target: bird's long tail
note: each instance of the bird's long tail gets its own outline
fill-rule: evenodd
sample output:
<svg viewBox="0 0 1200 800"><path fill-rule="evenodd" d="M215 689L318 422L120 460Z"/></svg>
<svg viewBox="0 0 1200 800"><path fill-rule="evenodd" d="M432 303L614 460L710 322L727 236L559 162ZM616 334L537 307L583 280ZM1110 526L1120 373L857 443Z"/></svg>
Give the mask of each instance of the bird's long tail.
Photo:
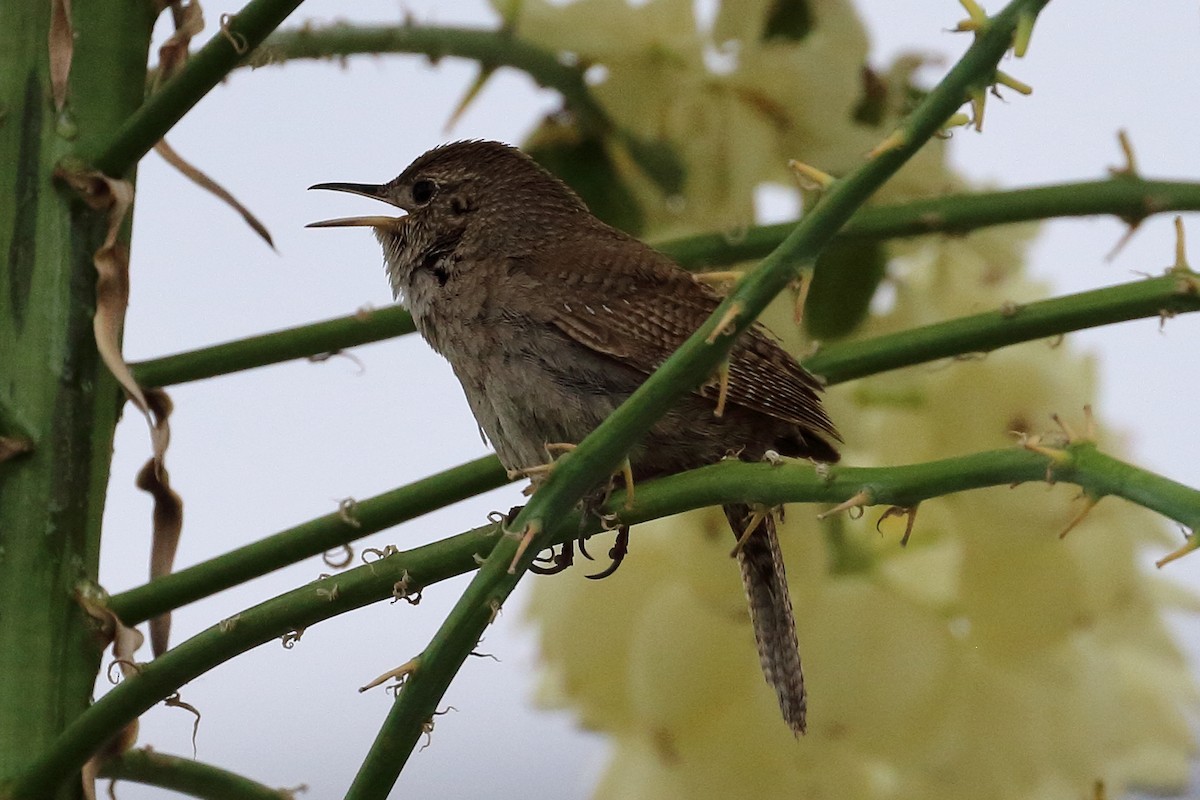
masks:
<svg viewBox="0 0 1200 800"><path fill-rule="evenodd" d="M767 683L775 690L783 718L795 735L800 735L806 731L806 694L792 607L774 516L767 513L751 534L745 538L737 552L762 669ZM741 540L754 515L750 507L743 504L730 504L723 508L736 537Z"/></svg>

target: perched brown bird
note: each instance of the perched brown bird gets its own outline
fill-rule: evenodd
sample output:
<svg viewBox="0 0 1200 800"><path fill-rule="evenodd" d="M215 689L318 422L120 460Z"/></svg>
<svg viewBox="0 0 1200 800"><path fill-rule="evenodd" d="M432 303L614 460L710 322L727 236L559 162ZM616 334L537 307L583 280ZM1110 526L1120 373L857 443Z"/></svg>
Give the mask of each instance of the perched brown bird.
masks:
<svg viewBox="0 0 1200 800"><path fill-rule="evenodd" d="M597 219L570 188L515 148L491 141L465 141L440 146L420 156L394 180L382 185L328 183L312 186L378 198L409 213L400 217L374 216L325 221L314 226L370 226L380 241L393 291L406 304L422 337L451 363L477 420L508 470L524 470L547 461L546 443L582 441L715 311L720 298L665 256ZM761 329L755 327L736 342L729 357L726 408L716 414L717 387L705 386L666 411L628 456L638 481L695 468L734 454L745 460L760 460L766 452L836 462L838 433L820 404L821 385ZM740 545L737 550L763 672L777 694L783 717L795 733L805 731L806 698L790 599L774 521L738 503L723 507ZM743 537L753 517L755 529Z"/></svg>

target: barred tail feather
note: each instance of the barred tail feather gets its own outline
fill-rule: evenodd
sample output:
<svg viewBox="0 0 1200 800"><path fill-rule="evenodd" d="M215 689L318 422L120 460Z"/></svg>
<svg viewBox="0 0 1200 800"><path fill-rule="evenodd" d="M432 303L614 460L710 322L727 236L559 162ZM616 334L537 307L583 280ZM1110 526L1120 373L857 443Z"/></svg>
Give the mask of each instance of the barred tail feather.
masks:
<svg viewBox="0 0 1200 800"><path fill-rule="evenodd" d="M806 731L806 695L792 606L774 518L769 514L744 543L737 554L763 673L768 684L775 690L783 718L796 736ZM739 538L751 519L751 509L745 504L725 505L724 510L735 535Z"/></svg>

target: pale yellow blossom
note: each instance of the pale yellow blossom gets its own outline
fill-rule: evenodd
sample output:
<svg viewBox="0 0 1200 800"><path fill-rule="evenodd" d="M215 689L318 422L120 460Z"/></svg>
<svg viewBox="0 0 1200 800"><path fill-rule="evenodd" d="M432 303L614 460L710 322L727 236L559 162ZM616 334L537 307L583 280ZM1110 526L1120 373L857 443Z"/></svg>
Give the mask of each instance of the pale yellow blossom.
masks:
<svg viewBox="0 0 1200 800"><path fill-rule="evenodd" d="M882 508L817 521L815 507L789 506L781 531L810 694L809 733L797 742L780 720L771 690L762 681L726 522L719 512L699 512L635 528L628 558L615 575L598 583L584 580L580 568L536 582L529 612L538 627L544 666L541 701L575 710L582 725L611 735L614 750L595 796L614 800L755 797L923 800L942 798L1080 800L1102 779L1114 797L1131 784L1177 790L1186 781L1196 697L1193 680L1164 623L1164 612L1197 606L1192 596L1148 573L1143 549L1166 543L1162 522L1121 500L1105 499L1063 540L1058 535L1082 508L1076 488L1039 482L963 493L922 503L910 544L900 547L904 519L879 520ZM595 95L620 127L674 145L689 173L681 198L669 203L629 160L619 166L646 209L651 237L740 227L752 221L755 188L767 182L794 187L786 165L794 157L836 176L852 169L902 114L914 57L880 73L886 90L878 124L856 122L869 43L846 0L809 1L813 28L799 41L762 40L760 34L775 1L722 2L710 29L697 20L691 0L583 0L563 5L527 0L516 20L519 34L608 70ZM897 465L1017 445L1016 434L1054 430L1053 412L1082 427L1082 407L1095 399L1096 365L1067 342L1033 342L973 358L906 368L829 390L829 411L846 437L844 460L862 466ZM956 238L928 237L889 243L890 264L879 304L855 335L869 337L1044 298L1047 288L1022 276L1023 246L1032 228L1007 225ZM880 202L929 197L967 188L944 164L945 142L934 141L881 192ZM792 322L792 299L784 297L762 317L797 354L813 348ZM1101 426L1103 449L1119 451L1121 437Z"/></svg>

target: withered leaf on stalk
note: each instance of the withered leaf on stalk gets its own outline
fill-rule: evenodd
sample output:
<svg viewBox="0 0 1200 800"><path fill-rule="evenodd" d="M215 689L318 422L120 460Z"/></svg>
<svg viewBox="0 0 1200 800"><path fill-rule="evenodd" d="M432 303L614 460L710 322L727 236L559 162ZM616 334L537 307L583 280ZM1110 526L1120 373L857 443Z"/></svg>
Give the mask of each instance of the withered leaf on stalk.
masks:
<svg viewBox="0 0 1200 800"><path fill-rule="evenodd" d="M154 149L160 156L196 185L212 194L235 210L252 229L273 249L275 249L271 235L263 223L227 190L199 169L184 159L163 139L156 144Z"/></svg>
<svg viewBox="0 0 1200 800"><path fill-rule="evenodd" d="M182 700L180 693L177 691L164 700L164 705L168 707L179 708L183 709L191 713L194 717L192 736L193 758L197 757L196 739L202 716L198 709L193 705Z"/></svg>
<svg viewBox="0 0 1200 800"><path fill-rule="evenodd" d="M186 63L192 38L203 30L204 21L200 3L193 1L185 4L181 2L171 4L176 29L159 50L159 62L154 81L155 91L168 80ZM163 139L155 145L155 149L164 160L201 188L209 192L234 209L252 229L274 249L272 237L264 224L226 189L185 159Z"/></svg>
<svg viewBox="0 0 1200 800"><path fill-rule="evenodd" d="M154 500L152 541L149 573L152 580L171 573L181 535L183 519L183 501L179 494L172 489L169 482L169 474L164 464L150 458L139 472L136 481L137 487L151 495ZM150 637L153 656L158 657L168 648L171 623L171 613L167 612L149 620ZM146 390L146 396L155 417L163 428L167 429L172 403L164 390L156 388Z"/></svg>
<svg viewBox="0 0 1200 800"><path fill-rule="evenodd" d="M199 3L193 1L185 4L181 2L170 3L175 24L175 31L159 49L159 61L153 84L155 91L171 77L187 61L191 39L204 29L204 20L202 10Z"/></svg>
<svg viewBox="0 0 1200 800"><path fill-rule="evenodd" d="M143 636L136 628L128 627L108 608L95 598L80 592L76 598L86 613L99 622L99 632L105 644L111 643L114 662L126 680L132 678L139 669L134 659L135 652L143 644ZM135 718L91 756L82 769L81 778L83 792L86 800L95 800L95 781L104 762L132 748L136 742L138 734L138 722Z"/></svg>
<svg viewBox="0 0 1200 800"><path fill-rule="evenodd" d="M0 437L0 463L24 454L31 452L33 448L31 441L25 438L17 437Z"/></svg>
<svg viewBox="0 0 1200 800"><path fill-rule="evenodd" d="M95 210L107 210L107 232L101 247L93 254L93 262L97 272L96 307L93 323L97 349L102 359L124 390L132 403L142 412L150 428L154 461L161 464L169 437L165 422L158 424L153 418L144 393L134 378L121 352L120 342L129 293L129 268L128 251L117 239L123 221L133 200L133 185L126 181L112 179L95 170L69 171L59 168L55 174L77 191L85 202Z"/></svg>
<svg viewBox="0 0 1200 800"><path fill-rule="evenodd" d="M60 112L64 109L73 54L74 40L71 5L71 0L51 0L51 18L48 39L49 65L52 93L56 111Z"/></svg>

